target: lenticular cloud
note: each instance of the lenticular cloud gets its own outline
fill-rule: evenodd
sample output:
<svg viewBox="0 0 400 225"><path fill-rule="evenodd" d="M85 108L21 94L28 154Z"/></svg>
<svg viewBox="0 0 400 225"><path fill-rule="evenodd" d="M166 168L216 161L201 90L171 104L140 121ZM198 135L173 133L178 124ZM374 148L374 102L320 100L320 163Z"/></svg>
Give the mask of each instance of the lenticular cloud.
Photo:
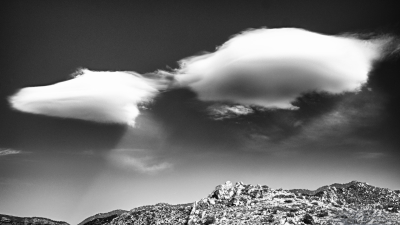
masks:
<svg viewBox="0 0 400 225"><path fill-rule="evenodd" d="M333 94L356 91L366 82L373 61L380 58L385 39L378 39L366 41L357 39L353 37L335 36L324 35L300 29L292 28L264 29L246 31L232 38L213 53L209 53L180 60L180 68L175 71L175 78L181 86L187 86L197 93L202 101L225 101L249 105L257 105L275 108L293 108L291 102L304 93L314 91L328 92Z"/></svg>
<svg viewBox="0 0 400 225"><path fill-rule="evenodd" d="M256 105L272 108L294 108L291 104L297 97L308 92L325 92L333 94L356 91L367 81L372 62L381 58L390 45L390 38L377 38L370 40L357 40L356 35L338 36L329 36L294 28L264 29L250 30L235 36L212 53L187 58L180 61L180 67L172 73L163 71L153 74L163 76L150 79L132 72L102 72L86 70L79 71L80 75L70 80L47 86L24 88L9 99L13 108L25 112L58 117L72 118L107 123L114 123L134 125L135 118L139 115L138 104L152 99L160 89L170 88L189 87L198 94L200 100L211 101L224 101L246 105Z"/></svg>
<svg viewBox="0 0 400 225"><path fill-rule="evenodd" d="M99 72L85 69L77 72L80 74L73 79L47 86L23 88L17 93L9 99L13 108L25 112L50 116L86 120L105 123L114 123L134 125L135 119L139 114L138 103L150 100L158 91L162 86L161 80L149 79L132 72Z"/></svg>

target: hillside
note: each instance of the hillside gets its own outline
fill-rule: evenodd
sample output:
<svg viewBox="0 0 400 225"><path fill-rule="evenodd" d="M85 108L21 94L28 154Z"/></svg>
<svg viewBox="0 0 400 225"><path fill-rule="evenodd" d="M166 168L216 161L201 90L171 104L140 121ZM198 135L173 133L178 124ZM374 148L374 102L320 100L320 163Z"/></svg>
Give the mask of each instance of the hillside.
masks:
<svg viewBox="0 0 400 225"><path fill-rule="evenodd" d="M46 218L36 217L19 217L7 215L0 214L0 225L69 225L68 223L61 221L54 221Z"/></svg>
<svg viewBox="0 0 400 225"><path fill-rule="evenodd" d="M384 188L375 187L366 183L354 181L344 184L334 184L322 187L314 191L299 189L288 190L278 189L272 189L265 185L252 185L239 182L233 185L230 181L218 186L206 197L191 204L171 205L164 203L148 206L142 206L121 214L110 221L102 223L106 225L121 225L130 224L134 225L161 224L186 224L190 225L205 224L292 224L329 224L333 225L356 224L400 224L400 191L395 191ZM88 225L93 223L82 223L79 225Z"/></svg>
<svg viewBox="0 0 400 225"><path fill-rule="evenodd" d="M281 189L273 189L265 185L253 185L240 182L233 184L228 181L224 184L219 185L206 197L193 203L173 205L165 203L138 207L129 211L121 210L116 210L106 213L99 213L84 220L77 225L155 225L167 224L196 225L221 224L230 224L234 225L247 224L303 225L308 224L315 225L319 224L334 225L367 224L400 224L400 191L377 187L362 182L354 181L343 184L335 184L324 186L313 191L304 189L285 190ZM0 225L70 225L65 222L54 221L49 219L36 217L18 217L0 214Z"/></svg>
<svg viewBox="0 0 400 225"><path fill-rule="evenodd" d="M129 211L121 210L114 210L107 213L99 213L86 219L78 224L79 225L98 225L105 224L111 221L116 217L124 213Z"/></svg>

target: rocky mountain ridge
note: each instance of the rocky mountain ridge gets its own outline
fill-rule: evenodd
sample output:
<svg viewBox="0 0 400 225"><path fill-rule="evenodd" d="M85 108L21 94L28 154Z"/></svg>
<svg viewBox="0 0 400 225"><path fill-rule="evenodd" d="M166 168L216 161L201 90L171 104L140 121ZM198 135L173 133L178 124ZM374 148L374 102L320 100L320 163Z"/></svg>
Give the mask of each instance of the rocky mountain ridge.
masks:
<svg viewBox="0 0 400 225"><path fill-rule="evenodd" d="M270 188L266 185L252 185L239 182L233 185L230 181L218 186L206 197L190 205L170 205L165 203L136 208L115 218L105 225L121 225L130 224L134 225L161 224L203 225L214 224L281 224L285 225L296 224L325 224L329 225L360 224L400 224L400 191L395 191L385 188L374 187L366 183L354 181L344 184L334 184L322 187L314 191L299 189L287 190Z"/></svg>
<svg viewBox="0 0 400 225"><path fill-rule="evenodd" d="M197 225L222 224L230 224L235 225L246 224L303 225L307 224L316 225L380 224L400 224L400 191L376 187L362 182L354 181L343 184L334 184L321 187L314 191L303 189L284 190L271 188L266 185L253 185L240 182L234 184L228 181L224 184L219 185L206 197L193 203L174 205L163 203L138 207L129 211L121 210L116 210L106 213L99 213L84 220L77 225L156 225L166 224ZM0 225L70 225L65 222L60 222L38 217L28 218L0 215Z"/></svg>

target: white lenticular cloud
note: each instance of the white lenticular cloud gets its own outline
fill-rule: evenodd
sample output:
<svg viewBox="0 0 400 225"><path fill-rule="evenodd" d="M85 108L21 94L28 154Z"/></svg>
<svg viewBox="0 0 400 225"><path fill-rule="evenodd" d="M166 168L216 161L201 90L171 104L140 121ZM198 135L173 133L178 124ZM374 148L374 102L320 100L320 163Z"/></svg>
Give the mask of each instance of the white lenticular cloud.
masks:
<svg viewBox="0 0 400 225"><path fill-rule="evenodd" d="M256 105L274 108L294 108L290 103L303 93L313 91L322 91L334 94L345 92L357 91L367 80L373 61L380 58L386 42L383 38L369 41L361 40L352 37L334 36L324 35L300 29L292 28L264 29L250 30L235 36L212 53L187 58L180 61L180 68L175 71L175 78L180 86L188 86L199 95L200 100L211 101L227 101L247 105Z"/></svg>
<svg viewBox="0 0 400 225"><path fill-rule="evenodd" d="M139 114L138 103L150 100L158 91L163 85L160 80L149 79L132 72L125 72L93 71L85 69L78 71L79 75L73 79L47 86L23 88L13 96L10 97L9 100L13 108L25 112L50 116L86 120L97 122L127 124L133 126L136 118Z"/></svg>
<svg viewBox="0 0 400 225"><path fill-rule="evenodd" d="M12 108L24 112L57 117L78 119L104 123L116 123L134 126L136 118L139 114L138 104L152 99L162 89L181 87L189 87L198 94L200 100L209 101L227 101L235 104L250 105L257 105L270 108L281 108L286 109L295 108L291 103L298 97L306 92L319 91L333 94L356 91L367 81L372 62L379 59L390 44L390 38L384 37L371 40L361 40L356 38L357 35L337 36L324 35L300 29L292 28L249 30L235 36L212 53L187 58L180 61L180 68L171 73L163 71L152 74L161 76L151 79L132 72L118 71L114 72L106 71L91 71L83 68L74 79L47 86L24 88L9 98ZM232 114L240 111L228 110Z"/></svg>

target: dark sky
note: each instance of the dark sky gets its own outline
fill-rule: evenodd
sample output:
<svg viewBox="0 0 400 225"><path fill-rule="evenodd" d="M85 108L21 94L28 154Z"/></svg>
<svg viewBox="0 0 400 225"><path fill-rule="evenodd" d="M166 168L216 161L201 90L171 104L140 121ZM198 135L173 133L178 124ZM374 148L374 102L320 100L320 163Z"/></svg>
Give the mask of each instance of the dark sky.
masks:
<svg viewBox="0 0 400 225"><path fill-rule="evenodd" d="M400 125L399 57L391 57L375 64L366 86L358 94L350 93L339 96L310 93L299 98L295 104L301 108L297 111L283 110L267 111L255 108L252 115L217 121L204 111L211 104L199 101L194 92L186 89L167 91L156 98L153 105L138 118L136 128L49 117L18 112L10 108L7 98L25 87L48 85L70 79L70 74L82 67L94 70L123 70L147 73L160 69L177 68L179 60L206 51L213 51L233 35L250 28L297 27L324 34L337 34L347 32L372 32L400 34L400 17L395 1L103 1L92 1L2 1L0 7L0 125L0 213L21 216L42 216L75 224L94 214L119 208L126 209L159 202L180 203L194 201L206 196L215 186L228 180L265 184L275 188L304 188L315 189L323 185L354 180L364 181L377 186L400 189L399 171ZM129 167L129 162L136 166L132 169L126 168L119 157L127 157L128 161L121 160ZM161 169L156 173L151 173L158 165ZM133 154L123 149L136 149ZM302 126L293 126L300 121Z"/></svg>

